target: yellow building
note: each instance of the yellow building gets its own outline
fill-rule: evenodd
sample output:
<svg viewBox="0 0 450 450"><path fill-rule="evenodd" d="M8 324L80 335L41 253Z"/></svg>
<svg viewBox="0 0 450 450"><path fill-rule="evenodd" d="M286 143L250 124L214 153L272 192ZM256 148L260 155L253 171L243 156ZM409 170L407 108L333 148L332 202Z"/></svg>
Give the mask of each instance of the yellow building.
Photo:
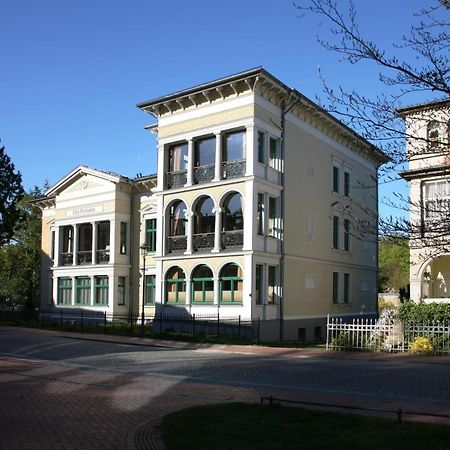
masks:
<svg viewBox="0 0 450 450"><path fill-rule="evenodd" d="M156 123L146 128L157 135L158 176L133 179L80 167L47 191L43 204L43 250L50 264L53 249L53 265L47 264L43 275L53 287L43 291L43 306L97 308L114 312L140 312L142 305L142 276L145 261L140 255L140 247L147 246L148 255L145 259L147 313L239 317L245 320L261 320L261 339L319 339L323 334L327 314L349 317L376 315L377 270L377 167L387 159L383 153L297 91L286 86L262 68L257 68L139 104L140 109L156 118ZM104 229L110 230L111 240L103 239ZM100 256L107 253L110 258L105 262ZM51 232L55 235L52 248Z"/></svg>

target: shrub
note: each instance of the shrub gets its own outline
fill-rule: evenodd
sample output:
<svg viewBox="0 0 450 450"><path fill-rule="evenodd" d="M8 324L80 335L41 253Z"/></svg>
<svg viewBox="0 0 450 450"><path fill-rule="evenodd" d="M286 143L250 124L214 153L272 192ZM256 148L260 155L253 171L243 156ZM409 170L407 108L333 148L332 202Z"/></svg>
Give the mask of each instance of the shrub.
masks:
<svg viewBox="0 0 450 450"><path fill-rule="evenodd" d="M414 342L410 344L410 350L412 353L419 354L429 354L433 352L433 346L429 338L420 336L415 338Z"/></svg>
<svg viewBox="0 0 450 450"><path fill-rule="evenodd" d="M442 303L433 303L429 304L421 303L417 304L411 301L409 301L402 304L399 309L399 318L405 323L419 323L436 322L434 323L443 322L450 322L450 304Z"/></svg>
<svg viewBox="0 0 450 450"><path fill-rule="evenodd" d="M378 300L378 310L381 311L387 309L394 309L396 308L395 304L391 301L390 300L386 300L383 298L382 298Z"/></svg>

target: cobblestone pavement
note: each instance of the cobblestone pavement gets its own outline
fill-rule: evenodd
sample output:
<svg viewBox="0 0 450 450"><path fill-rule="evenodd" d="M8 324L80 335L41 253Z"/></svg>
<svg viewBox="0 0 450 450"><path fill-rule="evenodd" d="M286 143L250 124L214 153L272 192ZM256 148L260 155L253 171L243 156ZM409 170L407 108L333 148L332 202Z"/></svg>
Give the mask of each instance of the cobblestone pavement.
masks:
<svg viewBox="0 0 450 450"><path fill-rule="evenodd" d="M153 432L154 428L167 413L194 405L241 401L248 402L259 402L260 397L272 395L293 400L313 401L369 407L385 408L390 405L384 401L350 398L331 393L307 392L285 390L279 391L269 386L256 388L225 385L220 383L196 382L177 376L163 376L153 373L135 373L95 367L72 366L60 361L45 361L3 356L0 361L0 449L129 449L154 448L159 444ZM307 356L297 350L219 346L209 347L159 341L157 345L179 348L200 348L207 351L272 355L283 355L289 358ZM140 344L149 342L136 339L118 338L118 342ZM446 405L434 405L433 412L449 413ZM412 405L405 402L394 406L410 410ZM434 359L441 364L449 364L449 359ZM83 339L104 339L97 336L82 336ZM42 333L24 329L22 333ZM307 357L315 357L315 352L309 352ZM327 355L336 359L340 355ZM348 354L340 354L344 358L348 358ZM52 336L62 336L53 332ZM89 346L89 340L84 343Z"/></svg>

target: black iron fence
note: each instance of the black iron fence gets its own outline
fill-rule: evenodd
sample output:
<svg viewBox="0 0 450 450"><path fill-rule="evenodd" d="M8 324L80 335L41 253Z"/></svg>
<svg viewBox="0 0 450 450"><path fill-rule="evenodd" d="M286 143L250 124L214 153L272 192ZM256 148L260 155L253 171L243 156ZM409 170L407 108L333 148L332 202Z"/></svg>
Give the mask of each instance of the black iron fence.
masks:
<svg viewBox="0 0 450 450"><path fill-rule="evenodd" d="M204 339L218 339L259 343L260 331L260 320L245 320L239 316L235 317L215 315L184 314L167 314L161 313L154 316L144 316L144 321L141 314L113 314L101 311L98 312L72 308L72 309L61 308L57 310L43 310L31 317L27 316L27 321L33 320L35 325L45 329L55 329L72 331L150 337ZM26 323L25 317L17 313L7 315L8 321L18 324ZM0 318L7 318L0 311Z"/></svg>

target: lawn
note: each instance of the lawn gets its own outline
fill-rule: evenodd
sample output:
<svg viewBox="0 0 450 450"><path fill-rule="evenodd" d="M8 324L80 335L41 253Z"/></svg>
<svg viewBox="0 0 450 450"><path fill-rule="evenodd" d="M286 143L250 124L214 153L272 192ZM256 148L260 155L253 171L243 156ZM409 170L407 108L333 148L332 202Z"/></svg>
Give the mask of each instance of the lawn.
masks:
<svg viewBox="0 0 450 450"><path fill-rule="evenodd" d="M265 406L250 404L234 403L230 404L189 408L166 416L161 426L162 438L167 450L212 449L217 450L240 449L250 450L254 449L353 450L398 450L445 450L450 449L450 426L407 422L398 423L394 420L385 419L349 414L307 410L299 407Z"/></svg>

